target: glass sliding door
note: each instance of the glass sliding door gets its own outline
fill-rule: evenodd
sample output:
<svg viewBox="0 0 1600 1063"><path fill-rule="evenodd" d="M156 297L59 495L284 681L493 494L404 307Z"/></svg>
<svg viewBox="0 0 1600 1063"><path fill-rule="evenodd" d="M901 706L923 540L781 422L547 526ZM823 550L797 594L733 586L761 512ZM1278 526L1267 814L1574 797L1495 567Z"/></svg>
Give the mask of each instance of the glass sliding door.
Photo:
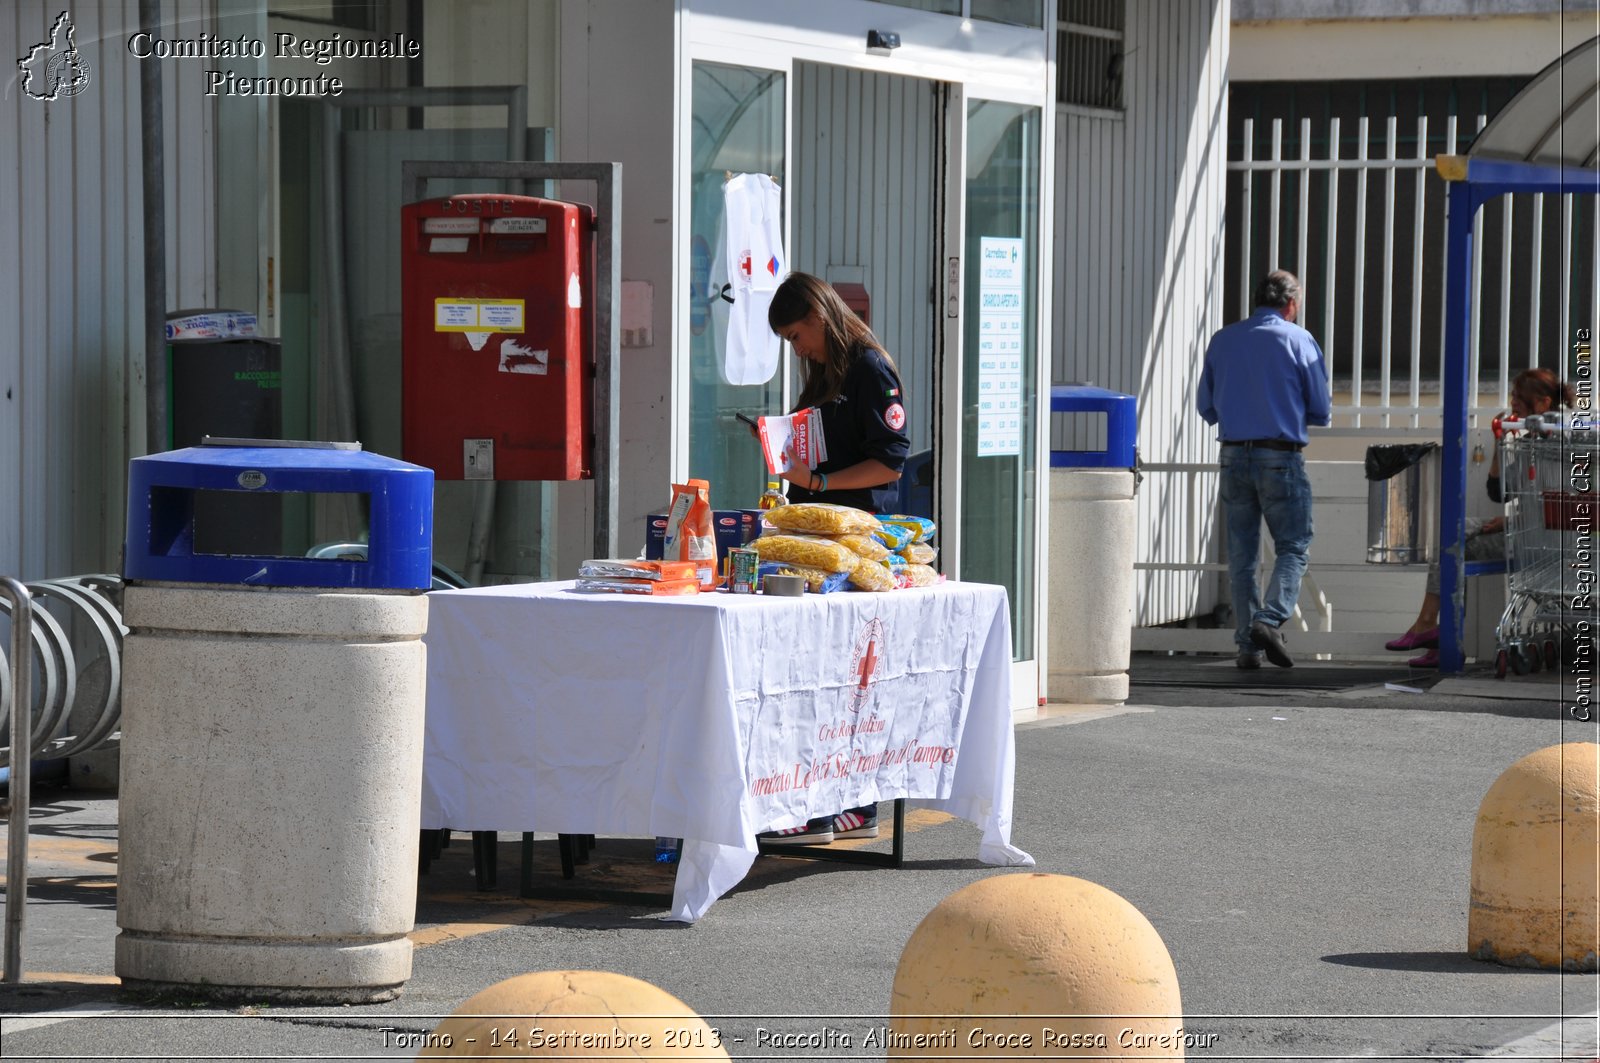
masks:
<svg viewBox="0 0 1600 1063"><path fill-rule="evenodd" d="M1004 585L1009 595L1016 660L1035 660L1035 590L1037 490L1036 462L1037 408L1034 392L1037 358L1040 111L1037 107L970 99L967 105L964 276L963 386L960 579Z"/></svg>
<svg viewBox="0 0 1600 1063"><path fill-rule="evenodd" d="M691 209L689 360L689 476L709 480L713 507L731 509L754 507L765 485L766 471L760 448L736 414L783 413L783 366L764 385L729 385L723 371L728 313L721 289L726 276L717 252L723 239L724 185L730 174L759 173L781 179L784 173L786 75L782 72L696 61L692 73Z"/></svg>

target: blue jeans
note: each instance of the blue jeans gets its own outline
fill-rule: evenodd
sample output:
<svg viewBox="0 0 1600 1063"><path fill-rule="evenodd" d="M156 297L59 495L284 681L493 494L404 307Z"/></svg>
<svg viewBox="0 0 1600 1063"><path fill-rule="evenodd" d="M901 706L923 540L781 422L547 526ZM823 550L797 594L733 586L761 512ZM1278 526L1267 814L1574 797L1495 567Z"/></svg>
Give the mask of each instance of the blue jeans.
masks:
<svg viewBox="0 0 1600 1063"><path fill-rule="evenodd" d="M1307 562L1307 550L1313 537L1312 496L1301 453L1223 445L1220 458L1221 472L1220 497L1224 508L1228 539L1228 561L1236 622L1235 641L1241 649L1257 652L1248 634L1254 620L1278 627L1293 614ZM1276 559L1263 601L1255 579L1263 518L1274 543Z"/></svg>

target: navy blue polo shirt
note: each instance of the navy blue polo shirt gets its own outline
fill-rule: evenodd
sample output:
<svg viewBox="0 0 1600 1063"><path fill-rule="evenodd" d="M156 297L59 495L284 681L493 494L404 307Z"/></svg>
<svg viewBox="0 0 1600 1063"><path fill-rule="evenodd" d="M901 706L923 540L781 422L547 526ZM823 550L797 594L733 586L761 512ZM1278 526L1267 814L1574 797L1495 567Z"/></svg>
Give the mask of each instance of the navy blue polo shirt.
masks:
<svg viewBox="0 0 1600 1063"><path fill-rule="evenodd" d="M837 397L821 405L823 434L829 458L815 470L826 475L851 467L867 459L875 459L894 471L902 471L909 449L904 400L900 383L883 354L875 348L864 348L852 361ZM842 504L875 513L892 512L899 496L897 482L873 488L833 489L820 494L792 484L788 493L791 502L821 501Z"/></svg>

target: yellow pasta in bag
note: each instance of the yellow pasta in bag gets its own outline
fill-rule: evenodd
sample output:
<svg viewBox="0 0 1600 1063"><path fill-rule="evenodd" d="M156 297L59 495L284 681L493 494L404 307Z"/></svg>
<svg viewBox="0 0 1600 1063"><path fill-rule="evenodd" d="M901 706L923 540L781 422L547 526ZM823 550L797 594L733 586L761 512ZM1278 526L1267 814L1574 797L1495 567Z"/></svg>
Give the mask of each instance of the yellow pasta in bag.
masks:
<svg viewBox="0 0 1600 1063"><path fill-rule="evenodd" d="M833 591L843 591L848 580L848 574L832 572L810 566L793 564L784 562L769 562L762 565L762 577L769 574L795 575L804 579L807 585L806 590L812 593L825 593Z"/></svg>
<svg viewBox="0 0 1600 1063"><path fill-rule="evenodd" d="M889 549L870 535L853 533L836 536L836 540L849 548L859 556L871 560L882 561L889 556Z"/></svg>
<svg viewBox="0 0 1600 1063"><path fill-rule="evenodd" d="M756 550L762 561L785 562L813 567L832 572L850 572L860 558L845 545L832 539L810 535L775 534L760 536L747 545ZM777 511L768 511L768 517Z"/></svg>
<svg viewBox="0 0 1600 1063"><path fill-rule="evenodd" d="M882 543L891 551L899 551L912 542L914 538L914 534L910 529L894 525L884 524L880 522L877 529L873 533L873 538Z"/></svg>
<svg viewBox="0 0 1600 1063"><path fill-rule="evenodd" d="M911 531L915 542L925 542L933 538L936 532L935 522L928 518L914 515L898 514L879 514L876 519L884 525L901 527Z"/></svg>
<svg viewBox="0 0 1600 1063"><path fill-rule="evenodd" d="M850 575L850 582L856 589L868 591L888 591L896 589L897 585L893 573L880 562L861 557L857 559L855 566Z"/></svg>
<svg viewBox="0 0 1600 1063"><path fill-rule="evenodd" d="M865 511L831 503L806 502L789 504L766 511L762 516L767 522L784 531L816 533L834 535L857 533L869 534L879 526L877 520Z"/></svg>
<svg viewBox="0 0 1600 1063"><path fill-rule="evenodd" d="M932 565L937 555L936 549L927 543L917 542L908 545L897 552L910 563L927 566Z"/></svg>
<svg viewBox="0 0 1600 1063"><path fill-rule="evenodd" d="M937 584L943 578L932 567L922 564L908 564L904 571L913 587L923 587Z"/></svg>

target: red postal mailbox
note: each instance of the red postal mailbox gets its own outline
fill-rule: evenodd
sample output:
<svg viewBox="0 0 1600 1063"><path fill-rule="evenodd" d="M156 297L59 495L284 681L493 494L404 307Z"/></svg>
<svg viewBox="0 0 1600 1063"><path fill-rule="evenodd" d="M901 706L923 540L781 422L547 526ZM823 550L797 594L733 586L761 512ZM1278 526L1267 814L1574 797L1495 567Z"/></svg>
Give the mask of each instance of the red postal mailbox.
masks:
<svg viewBox="0 0 1600 1063"><path fill-rule="evenodd" d="M594 216L589 206L524 196L481 194L429 199L402 208L403 459L433 469L438 479L569 480L592 478L593 401L592 300Z"/></svg>

